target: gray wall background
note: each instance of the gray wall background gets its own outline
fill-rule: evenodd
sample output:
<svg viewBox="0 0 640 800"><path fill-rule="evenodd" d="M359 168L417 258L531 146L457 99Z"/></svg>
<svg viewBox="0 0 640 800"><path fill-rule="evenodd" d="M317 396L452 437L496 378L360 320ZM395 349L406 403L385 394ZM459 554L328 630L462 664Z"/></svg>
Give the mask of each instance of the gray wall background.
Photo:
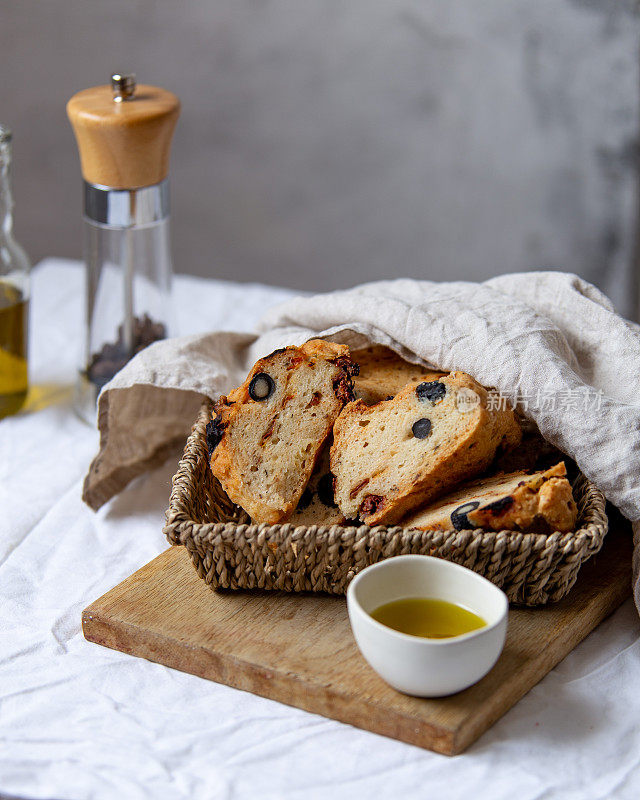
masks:
<svg viewBox="0 0 640 800"><path fill-rule="evenodd" d="M637 264L640 15L635 0L197 0L183 3L124 0L97 3L81 0L0 2L0 118L15 132L16 233L34 261L48 255L81 256L81 179L74 139L65 114L65 103L76 90L107 81L112 70L134 69L139 81L165 86L180 95L184 107L174 141L171 172L175 271L243 281L259 281L321 291L390 276L477 280L499 273L545 267L575 271L602 287L626 316L635 316L638 295Z"/></svg>

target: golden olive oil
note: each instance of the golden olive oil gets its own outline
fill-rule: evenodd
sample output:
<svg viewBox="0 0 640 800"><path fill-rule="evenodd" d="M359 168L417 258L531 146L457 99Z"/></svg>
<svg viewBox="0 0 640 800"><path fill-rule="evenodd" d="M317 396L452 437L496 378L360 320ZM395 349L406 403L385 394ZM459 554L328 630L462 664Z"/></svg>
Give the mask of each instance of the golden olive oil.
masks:
<svg viewBox="0 0 640 800"><path fill-rule="evenodd" d="M28 385L27 366L27 321L28 311L27 302L17 288L0 280L0 418L16 412L22 407L27 394Z"/></svg>
<svg viewBox="0 0 640 800"><path fill-rule="evenodd" d="M381 605L371 613L373 619L400 632L426 638L442 639L461 635L486 626L486 621L464 607L441 599L422 597L411 597L397 600Z"/></svg>

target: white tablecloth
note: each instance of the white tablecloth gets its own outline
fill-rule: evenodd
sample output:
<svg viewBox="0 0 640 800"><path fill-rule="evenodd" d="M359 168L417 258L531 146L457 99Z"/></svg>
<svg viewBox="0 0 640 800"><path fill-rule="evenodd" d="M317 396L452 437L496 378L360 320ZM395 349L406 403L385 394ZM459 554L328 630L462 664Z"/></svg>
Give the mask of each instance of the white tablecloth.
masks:
<svg viewBox="0 0 640 800"><path fill-rule="evenodd" d="M451 759L86 642L79 626L82 609L168 546L160 530L177 457L138 481L94 515L80 500L82 479L97 448L97 433L84 425L72 412L70 388L74 378L82 319L81 269L77 263L48 259L33 272L31 379L39 391L25 411L0 423L0 796L50 798L230 798L293 799L383 797L485 798L493 800L636 798L640 797L640 621L630 600L606 621L463 755ZM214 328L248 330L268 306L292 295L287 290L178 277L174 289L179 333L191 333Z"/></svg>

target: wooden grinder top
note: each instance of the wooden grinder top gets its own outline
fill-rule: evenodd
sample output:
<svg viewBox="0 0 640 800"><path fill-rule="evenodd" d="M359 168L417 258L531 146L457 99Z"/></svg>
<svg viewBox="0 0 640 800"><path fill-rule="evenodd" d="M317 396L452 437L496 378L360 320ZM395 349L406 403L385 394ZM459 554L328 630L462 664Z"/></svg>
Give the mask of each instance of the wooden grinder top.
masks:
<svg viewBox="0 0 640 800"><path fill-rule="evenodd" d="M168 176L170 145L180 109L179 100L174 94L164 89L143 84L135 86L135 75L112 75L112 84L85 89L74 95L67 104L67 112L77 140L83 177L87 182L116 189L135 189L159 183Z"/></svg>

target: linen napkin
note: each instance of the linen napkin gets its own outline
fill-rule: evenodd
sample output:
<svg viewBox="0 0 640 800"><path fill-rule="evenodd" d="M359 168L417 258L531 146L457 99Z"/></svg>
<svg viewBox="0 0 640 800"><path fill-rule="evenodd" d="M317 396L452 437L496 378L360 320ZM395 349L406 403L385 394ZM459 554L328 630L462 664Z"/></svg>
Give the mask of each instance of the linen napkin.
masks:
<svg viewBox="0 0 640 800"><path fill-rule="evenodd" d="M482 283L460 282L440 283L402 279L365 284L349 290L293 299L268 311L259 324L257 334L219 332L158 342L141 352L102 390L98 405L100 448L85 480L83 499L95 510L140 473L160 463L177 444L183 443L204 396L213 398L241 383L255 360L277 348L319 337L357 347L373 342L387 345L405 358L440 369L466 371L482 384L493 387L537 424L544 438L575 460L581 470L634 525L633 581L636 605L640 608L640 326L618 316L609 300L597 288L575 275L558 272L535 272L497 277Z"/></svg>

